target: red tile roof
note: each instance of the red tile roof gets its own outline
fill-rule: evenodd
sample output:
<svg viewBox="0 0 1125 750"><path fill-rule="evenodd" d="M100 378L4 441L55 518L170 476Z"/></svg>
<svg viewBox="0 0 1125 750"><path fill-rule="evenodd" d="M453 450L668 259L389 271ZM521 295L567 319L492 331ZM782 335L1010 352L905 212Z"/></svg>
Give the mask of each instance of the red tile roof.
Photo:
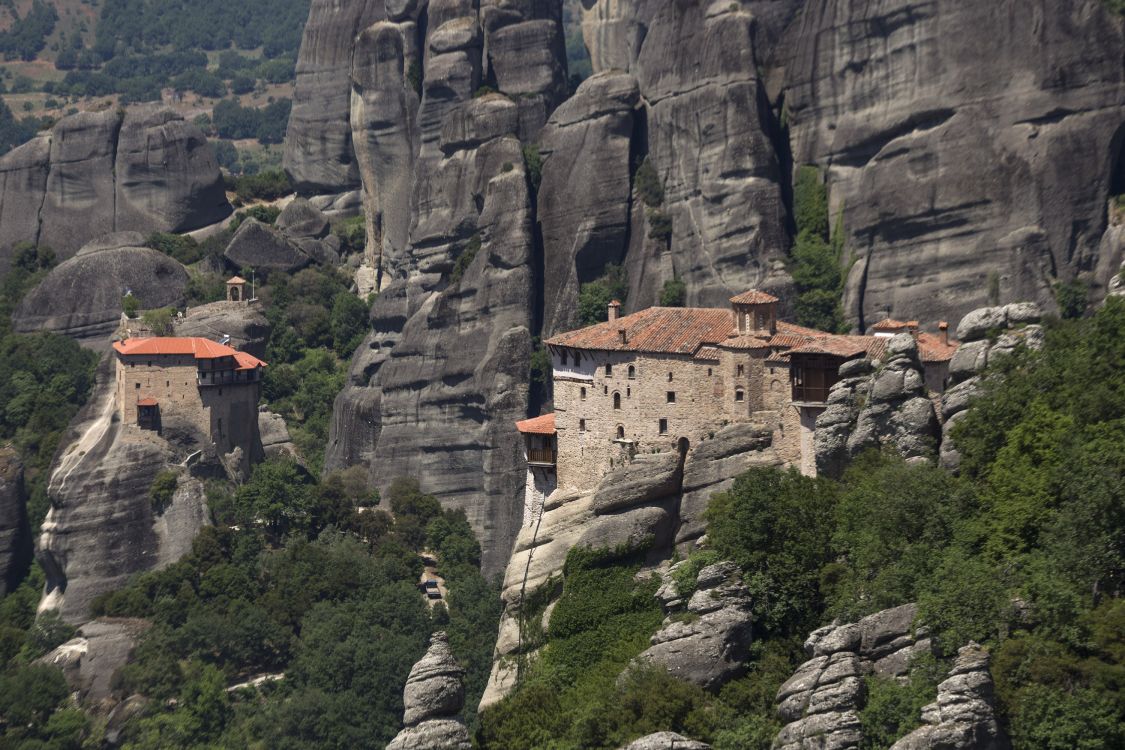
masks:
<svg viewBox="0 0 1125 750"><path fill-rule="evenodd" d="M158 401L153 398L145 398L137 402L137 407L153 407L158 406Z"/></svg>
<svg viewBox="0 0 1125 750"><path fill-rule="evenodd" d="M958 346L958 342L943 343L941 336L925 332L919 332L917 339L919 355L923 363L931 362L936 363L950 361Z"/></svg>
<svg viewBox="0 0 1125 750"><path fill-rule="evenodd" d="M888 318L880 321L871 326L871 330L876 331L900 331L904 330L909 326L906 322Z"/></svg>
<svg viewBox="0 0 1125 750"><path fill-rule="evenodd" d="M130 338L113 344L114 349L123 356L147 356L192 355L196 359L215 359L225 357L235 357L241 369L259 366L266 366L264 362L243 352L239 352L231 347L200 337L151 337L149 338Z"/></svg>
<svg viewBox="0 0 1125 750"><path fill-rule="evenodd" d="M694 357L696 360L711 361L719 361L720 357L720 352L716 347L710 346L703 346L695 353Z"/></svg>
<svg viewBox="0 0 1125 750"><path fill-rule="evenodd" d="M873 358L881 356L885 349L885 340L869 336L831 335L827 334L821 338L794 348L785 353L789 355L810 354L826 355L847 358L863 355Z"/></svg>
<svg viewBox="0 0 1125 750"><path fill-rule="evenodd" d="M777 297L761 291L755 290L750 290L730 298L730 302L734 304L758 304L775 303L779 301Z"/></svg>
<svg viewBox="0 0 1125 750"><path fill-rule="evenodd" d="M732 313L727 309L653 307L607 322L555 336L546 341L547 345L602 351L627 351L684 354L694 354L702 344L716 344L728 338L733 326ZM625 330L625 343L621 342L620 330Z"/></svg>
<svg viewBox="0 0 1125 750"><path fill-rule="evenodd" d="M721 342L721 346L725 348L739 350L745 350L766 349L770 348L770 340L765 338L749 335L742 335L729 338Z"/></svg>
<svg viewBox="0 0 1125 750"><path fill-rule="evenodd" d="M538 417L516 422L517 429L524 434L551 435L556 434L555 419L555 413L550 413Z"/></svg>

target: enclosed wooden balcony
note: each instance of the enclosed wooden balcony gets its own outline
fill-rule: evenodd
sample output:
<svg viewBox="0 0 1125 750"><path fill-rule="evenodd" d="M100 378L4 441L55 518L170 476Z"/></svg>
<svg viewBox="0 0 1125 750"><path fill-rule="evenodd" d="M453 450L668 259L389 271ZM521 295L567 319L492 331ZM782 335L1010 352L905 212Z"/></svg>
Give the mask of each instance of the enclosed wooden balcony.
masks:
<svg viewBox="0 0 1125 750"><path fill-rule="evenodd" d="M552 448L529 448L527 452L527 458L529 466L552 468L556 467L556 451Z"/></svg>

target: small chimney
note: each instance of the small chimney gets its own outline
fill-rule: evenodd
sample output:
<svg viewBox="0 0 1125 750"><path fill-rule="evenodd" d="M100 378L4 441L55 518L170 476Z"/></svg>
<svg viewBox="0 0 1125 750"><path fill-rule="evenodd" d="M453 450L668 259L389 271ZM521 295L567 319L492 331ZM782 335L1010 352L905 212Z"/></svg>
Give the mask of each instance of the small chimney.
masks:
<svg viewBox="0 0 1125 750"><path fill-rule="evenodd" d="M627 334L625 328L619 328L618 331L620 342L623 345L627 343Z"/></svg>
<svg viewBox="0 0 1125 750"><path fill-rule="evenodd" d="M608 322L616 321L620 316L621 302L615 299L610 302L608 306Z"/></svg>
<svg viewBox="0 0 1125 750"><path fill-rule="evenodd" d="M916 340L918 339L919 325L917 320L912 320L907 322L907 327L908 331L912 337Z"/></svg>
<svg viewBox="0 0 1125 750"><path fill-rule="evenodd" d="M948 331L949 327L949 323L943 320L939 322L940 340L943 345L949 345L949 336Z"/></svg>

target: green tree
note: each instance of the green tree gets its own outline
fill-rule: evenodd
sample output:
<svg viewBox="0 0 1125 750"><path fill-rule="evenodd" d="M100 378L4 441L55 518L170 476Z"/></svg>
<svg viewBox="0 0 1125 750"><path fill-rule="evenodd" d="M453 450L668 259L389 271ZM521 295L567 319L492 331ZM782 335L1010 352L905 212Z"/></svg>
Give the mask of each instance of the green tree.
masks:
<svg viewBox="0 0 1125 750"><path fill-rule="evenodd" d="M804 477L795 470L753 469L737 477L731 491L714 495L706 513L709 543L722 558L733 561L741 567L753 598L756 617L755 627L760 633L775 636L804 633L816 626L824 602L819 583L819 570L833 558L830 544L838 492L836 485L829 480Z"/></svg>
<svg viewBox="0 0 1125 750"><path fill-rule="evenodd" d="M584 325L590 325L607 320L609 303L613 300L625 301L628 289L625 271L619 264L608 264L600 278L580 286L578 304L579 321Z"/></svg>

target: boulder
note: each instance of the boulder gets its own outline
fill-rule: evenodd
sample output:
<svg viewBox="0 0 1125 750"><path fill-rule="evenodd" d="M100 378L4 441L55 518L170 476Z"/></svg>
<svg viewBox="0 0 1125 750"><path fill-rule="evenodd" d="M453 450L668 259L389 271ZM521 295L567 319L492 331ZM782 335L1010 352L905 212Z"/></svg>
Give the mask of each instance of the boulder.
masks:
<svg viewBox="0 0 1125 750"><path fill-rule="evenodd" d="M437 632L431 636L429 650L411 669L404 691L404 729L387 745L387 750L469 750L471 746L467 728L458 716L464 704L464 670L459 666L450 649L445 632Z"/></svg>
<svg viewBox="0 0 1125 750"><path fill-rule="evenodd" d="M328 235L330 230L329 220L324 214L305 199L298 197L287 204L276 220L275 226L288 237L322 239Z"/></svg>
<svg viewBox="0 0 1125 750"><path fill-rule="evenodd" d="M292 273L311 264L313 259L294 242L275 229L252 218L246 218L232 238L224 254L225 258L236 267L241 268L249 267L261 271L277 271Z"/></svg>
<svg viewBox="0 0 1125 750"><path fill-rule="evenodd" d="M181 264L156 250L140 247L105 247L78 255L52 269L41 283L24 297L13 314L14 327L18 332L48 331L65 334L83 340L106 338L116 329L121 318L123 296L128 289L139 300L142 310L182 305L189 275Z"/></svg>
<svg viewBox="0 0 1125 750"><path fill-rule="evenodd" d="M657 732L638 739L623 747L619 750L710 750L711 746L705 743L690 739L674 732Z"/></svg>
<svg viewBox="0 0 1125 750"><path fill-rule="evenodd" d="M184 316L174 321L175 335L183 337L200 337L218 341L229 336L231 346L241 351L245 351L259 358L264 358L271 327L261 308L257 305L222 301L189 308Z"/></svg>
<svg viewBox="0 0 1125 750"><path fill-rule="evenodd" d="M637 664L652 664L665 669L674 676L713 691L744 673L750 645L752 620L750 594L741 581L741 572L734 563L725 562L709 566L700 571L695 582L695 589L685 609L669 610L661 630L651 637L651 646L636 658ZM670 571L664 577L664 586L673 585Z"/></svg>
<svg viewBox="0 0 1125 750"><path fill-rule="evenodd" d="M999 330L1007 327L1008 321L1005 307L986 307L973 310L965 315L958 324L956 336L962 342L976 341L984 338L989 332Z"/></svg>
<svg viewBox="0 0 1125 750"><path fill-rule="evenodd" d="M989 654L974 642L961 648L947 679L939 684L936 701L922 708L921 714L924 724L893 744L890 750L1008 750L1010 743L997 721L994 706L994 686L989 670Z"/></svg>
<svg viewBox="0 0 1125 750"><path fill-rule="evenodd" d="M59 646L39 659L38 663L60 668L65 675L68 685L84 706L97 710L113 705L114 674L128 663L141 637L152 625L146 620L119 618L99 618L81 626L77 637Z"/></svg>

